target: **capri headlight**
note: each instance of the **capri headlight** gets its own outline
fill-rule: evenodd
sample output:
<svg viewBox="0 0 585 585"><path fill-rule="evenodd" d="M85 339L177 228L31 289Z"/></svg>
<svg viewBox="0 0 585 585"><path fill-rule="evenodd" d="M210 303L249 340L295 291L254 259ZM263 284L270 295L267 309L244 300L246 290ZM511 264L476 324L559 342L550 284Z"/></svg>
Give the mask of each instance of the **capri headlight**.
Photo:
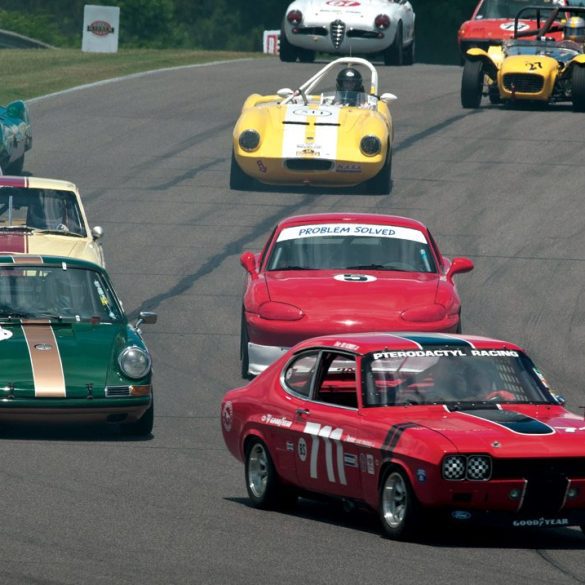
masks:
<svg viewBox="0 0 585 585"><path fill-rule="evenodd" d="M360 142L360 148L363 154L367 156L373 156L381 152L382 145L380 139L375 136L369 135L362 138Z"/></svg>
<svg viewBox="0 0 585 585"><path fill-rule="evenodd" d="M121 371L128 377L134 379L139 379L144 377L150 372L151 366L151 359L148 352L136 346L130 346L132 347L127 347L119 354L118 361Z"/></svg>
<svg viewBox="0 0 585 585"><path fill-rule="evenodd" d="M249 152L257 149L259 145L260 141L260 136L258 132L254 130L249 129L242 132L239 137L239 144L242 149Z"/></svg>

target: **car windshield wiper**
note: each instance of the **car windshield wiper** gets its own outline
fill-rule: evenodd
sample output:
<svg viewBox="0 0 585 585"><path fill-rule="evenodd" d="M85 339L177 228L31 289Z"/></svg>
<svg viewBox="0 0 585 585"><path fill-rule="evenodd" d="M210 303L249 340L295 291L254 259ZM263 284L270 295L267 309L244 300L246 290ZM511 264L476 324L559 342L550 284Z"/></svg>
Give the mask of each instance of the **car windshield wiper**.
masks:
<svg viewBox="0 0 585 585"><path fill-rule="evenodd" d="M304 266L286 266L284 267L280 267L271 269L269 270L275 271L296 270L317 270L317 268Z"/></svg>
<svg viewBox="0 0 585 585"><path fill-rule="evenodd" d="M360 269L383 270L394 271L409 272L409 270L399 268L395 267L378 264L365 264L361 265L356 265L348 266L344 269L354 269L356 270Z"/></svg>
<svg viewBox="0 0 585 585"><path fill-rule="evenodd" d="M0 310L0 320L6 319L11 320L16 320L32 318L34 317L34 314L29 312L20 311Z"/></svg>
<svg viewBox="0 0 585 585"><path fill-rule="evenodd" d="M35 233L50 234L54 234L62 236L81 238L85 236L77 233L64 230L55 229L33 228L31 230Z"/></svg>
<svg viewBox="0 0 585 585"><path fill-rule="evenodd" d="M19 231L32 232L36 229L25 225L10 225L8 226L0 226L0 231Z"/></svg>

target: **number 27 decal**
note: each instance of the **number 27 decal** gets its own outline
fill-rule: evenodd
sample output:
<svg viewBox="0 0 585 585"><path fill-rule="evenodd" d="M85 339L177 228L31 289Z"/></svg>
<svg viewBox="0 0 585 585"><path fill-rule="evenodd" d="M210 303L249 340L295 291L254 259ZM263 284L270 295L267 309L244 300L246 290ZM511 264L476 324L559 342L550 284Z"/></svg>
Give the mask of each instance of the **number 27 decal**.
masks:
<svg viewBox="0 0 585 585"><path fill-rule="evenodd" d="M304 429L304 433L310 435L312 440L310 450L310 477L313 479L318 479L318 465L320 446L323 442L325 453L325 462L328 481L332 483L339 481L340 484L347 485L344 467L344 455L343 446L341 442L341 437L343 433L343 428L337 428L334 429L330 426L323 426L317 423L307 422ZM299 456L303 462L306 458L306 443L302 437L299 442ZM333 444L336 448L336 455L335 460L333 454ZM337 468L337 477L336 479L335 468Z"/></svg>

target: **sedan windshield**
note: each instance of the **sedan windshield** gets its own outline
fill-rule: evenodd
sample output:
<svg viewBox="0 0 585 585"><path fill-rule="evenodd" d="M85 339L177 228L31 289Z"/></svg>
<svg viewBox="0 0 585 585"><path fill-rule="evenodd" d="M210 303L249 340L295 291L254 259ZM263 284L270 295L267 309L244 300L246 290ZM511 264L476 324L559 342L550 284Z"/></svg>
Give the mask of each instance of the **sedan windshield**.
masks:
<svg viewBox="0 0 585 585"><path fill-rule="evenodd" d="M87 236L86 231L75 193L71 191L31 188L0 187L0 230L8 230L29 229L29 231L56 231L64 235Z"/></svg>
<svg viewBox="0 0 585 585"><path fill-rule="evenodd" d="M428 243L423 233L416 229L385 225L363 224L313 224L282 229L268 260L267 270L300 270L304 269L339 270L380 270L429 273L436 272L435 263Z"/></svg>
<svg viewBox="0 0 585 585"><path fill-rule="evenodd" d="M0 320L11 319L32 319L39 318L60 320L64 319L102 321L117 321L122 319L122 313L115 296L109 285L98 272L88 269L74 268L66 265L24 266L3 265L0 269Z"/></svg>
<svg viewBox="0 0 585 585"><path fill-rule="evenodd" d="M541 6L544 8L554 8L560 4L553 0L484 0L476 15L476 19L493 18L506 18L510 19L515 18L516 14L523 8L530 6ZM532 12L527 12L522 15L523 18L532 18L536 17L536 11ZM545 19L549 13L543 13L540 17Z"/></svg>
<svg viewBox="0 0 585 585"><path fill-rule="evenodd" d="M493 403L550 403L554 401L541 374L524 354L511 350L482 350L465 347L445 347L429 346L416 350L382 351L369 354L365 361L364 405L369 406L390 406L412 404L454 404L466 405Z"/></svg>

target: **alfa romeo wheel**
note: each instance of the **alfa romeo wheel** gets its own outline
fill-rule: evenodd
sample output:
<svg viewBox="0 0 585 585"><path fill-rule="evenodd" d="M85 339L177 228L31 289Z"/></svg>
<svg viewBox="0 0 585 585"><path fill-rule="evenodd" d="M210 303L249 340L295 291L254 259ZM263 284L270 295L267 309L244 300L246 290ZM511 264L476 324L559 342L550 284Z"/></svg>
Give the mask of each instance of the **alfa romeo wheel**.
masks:
<svg viewBox="0 0 585 585"><path fill-rule="evenodd" d="M415 41L413 40L409 46L404 50L403 64L409 66L414 64L415 60Z"/></svg>
<svg viewBox="0 0 585 585"><path fill-rule="evenodd" d="M399 24L395 36L394 42L383 52L384 64L387 65L395 65L399 66L403 65L404 51L402 29L401 24Z"/></svg>
<svg viewBox="0 0 585 585"><path fill-rule="evenodd" d="M579 112L585 112L585 67L576 65L574 65L572 72L572 98L574 111Z"/></svg>
<svg viewBox="0 0 585 585"><path fill-rule="evenodd" d="M483 89L484 73L483 63L480 61L472 61L466 60L463 71L461 89L461 104L463 108L470 109L475 109L479 108L481 102Z"/></svg>
<svg viewBox="0 0 585 585"><path fill-rule="evenodd" d="M380 489L379 513L385 536L398 540L407 538L413 535L420 519L419 504L405 475L401 470L390 468L386 472Z"/></svg>
<svg viewBox="0 0 585 585"><path fill-rule="evenodd" d="M279 45L279 57L282 62L295 62L299 56L299 52L297 48L292 45L287 39L284 29L281 29Z"/></svg>

